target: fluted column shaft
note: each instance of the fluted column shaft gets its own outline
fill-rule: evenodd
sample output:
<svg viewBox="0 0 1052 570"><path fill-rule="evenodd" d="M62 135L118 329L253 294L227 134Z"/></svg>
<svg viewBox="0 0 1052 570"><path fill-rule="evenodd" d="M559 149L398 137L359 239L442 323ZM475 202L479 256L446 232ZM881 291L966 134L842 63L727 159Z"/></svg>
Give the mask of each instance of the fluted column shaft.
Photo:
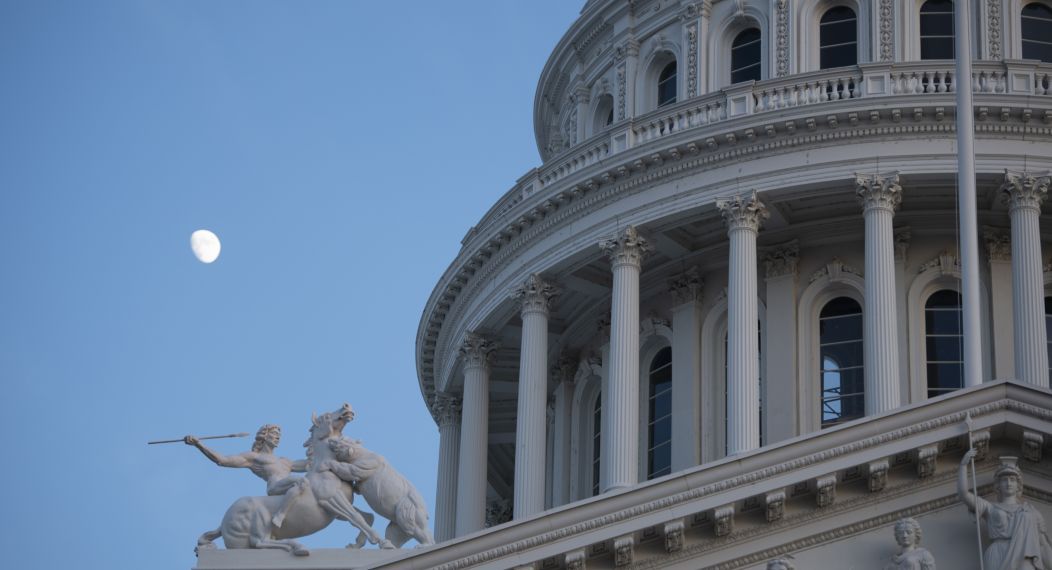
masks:
<svg viewBox="0 0 1052 570"><path fill-rule="evenodd" d="M639 235L634 227L629 227L614 238L601 242L600 246L611 259L613 278L610 333L610 356L602 415L602 447L603 491L631 486L638 481L639 407L639 278L642 259L649 247L645 239Z"/></svg>
<svg viewBox="0 0 1052 570"><path fill-rule="evenodd" d="M439 457L435 513L435 541L443 541L451 539L455 536L456 522L457 478L461 432L460 419L461 400L447 395L440 395L435 404L435 411L439 429Z"/></svg>
<svg viewBox="0 0 1052 570"><path fill-rule="evenodd" d="M1039 227L1040 205L1047 194L1050 181L1048 176L1037 177L1028 173L1018 173L1006 172L1006 179L1002 187L1005 200L1008 204L1011 223L1011 257L1013 292L1014 354L1015 373L1023 381L1047 388L1049 384L1047 345L1044 310L1044 288Z"/></svg>
<svg viewBox="0 0 1052 570"><path fill-rule="evenodd" d="M550 299L556 294L555 288L535 273L520 287L513 292L513 297L520 301L522 326L518 393L513 515L516 520L544 511L545 493L546 438L548 323Z"/></svg>
<svg viewBox="0 0 1052 570"><path fill-rule="evenodd" d="M464 360L464 391L462 403L460 456L457 486L456 535L462 536L481 529L485 527L486 494L488 486L487 467L489 388L489 356L495 347L492 342L475 335L469 335L461 349L461 355Z"/></svg>
<svg viewBox="0 0 1052 570"><path fill-rule="evenodd" d="M756 237L762 221L769 215L767 211L754 192L752 194L718 199L717 204L728 226L729 248L727 378L727 454L732 455L758 448L760 444L759 413L759 369Z"/></svg>
<svg viewBox="0 0 1052 570"><path fill-rule="evenodd" d="M896 295L895 248L893 224L894 213L901 201L901 188L898 183L898 174L856 174L856 194L864 208L865 242L864 354L865 414L869 416L899 407L901 390L899 382L898 332Z"/></svg>

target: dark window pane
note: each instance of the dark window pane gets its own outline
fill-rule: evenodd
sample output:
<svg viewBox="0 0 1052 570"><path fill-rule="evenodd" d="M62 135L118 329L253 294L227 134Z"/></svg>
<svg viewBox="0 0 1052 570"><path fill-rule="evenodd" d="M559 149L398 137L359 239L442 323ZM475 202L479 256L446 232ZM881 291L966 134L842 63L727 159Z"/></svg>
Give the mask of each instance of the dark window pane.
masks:
<svg viewBox="0 0 1052 570"><path fill-rule="evenodd" d="M654 449L653 449L648 460L648 478L652 478L662 476L670 473L671 455L670 444L667 443Z"/></svg>
<svg viewBox="0 0 1052 570"><path fill-rule="evenodd" d="M652 421L669 416L671 409L671 390L667 390L657 396L650 399L650 417Z"/></svg>
<svg viewBox="0 0 1052 570"><path fill-rule="evenodd" d="M670 441L671 425L670 419L666 417L666 418L656 422L649 427L650 435L650 443L649 447L655 447L667 442Z"/></svg>
<svg viewBox="0 0 1052 570"><path fill-rule="evenodd" d="M954 40L951 38L922 38L921 43L921 58L926 60L933 59L954 59Z"/></svg>
<svg viewBox="0 0 1052 570"><path fill-rule="evenodd" d="M945 289L933 293L928 299L925 305L926 308L961 308L961 296L957 291Z"/></svg>
<svg viewBox="0 0 1052 570"><path fill-rule="evenodd" d="M925 323L926 334L961 334L962 327L961 322L961 311L957 309L948 310L943 309L939 310L926 310Z"/></svg>
<svg viewBox="0 0 1052 570"><path fill-rule="evenodd" d="M1050 41L1047 32L1049 22L1045 20L1028 18L1022 18L1021 23L1021 31L1023 40Z"/></svg>
<svg viewBox="0 0 1052 570"><path fill-rule="evenodd" d="M839 6L826 11L821 18L821 24L846 20L854 20L856 16L855 12L850 7L844 6Z"/></svg>
<svg viewBox="0 0 1052 570"><path fill-rule="evenodd" d="M1023 41L1023 59L1034 59L1046 62L1052 62L1052 44L1046 43L1039 43ZM1049 26L1048 34L1052 35L1052 26Z"/></svg>
<svg viewBox="0 0 1052 570"><path fill-rule="evenodd" d="M828 24L824 24L820 26L820 46L837 45L839 44L852 43L856 41L856 23L853 19L845 21Z"/></svg>
<svg viewBox="0 0 1052 570"><path fill-rule="evenodd" d="M672 356L671 347L665 347L656 354L651 362L650 371L653 372L660 368L670 365Z"/></svg>
<svg viewBox="0 0 1052 570"><path fill-rule="evenodd" d="M838 297L826 303L823 307L820 313L820 318L848 315L861 314L861 307L858 302L851 298L847 297Z"/></svg>
<svg viewBox="0 0 1052 570"><path fill-rule="evenodd" d="M761 61L761 55L762 43L757 41L733 49L732 56L732 66L735 70Z"/></svg>
<svg viewBox="0 0 1052 570"><path fill-rule="evenodd" d="M676 68L676 62L674 61L665 66L659 75L658 86L658 107L676 102L677 81Z"/></svg>
<svg viewBox="0 0 1052 570"><path fill-rule="evenodd" d="M961 388L963 385L963 366L959 363L928 363L927 368L928 384L929 392L934 391L948 391Z"/></svg>
<svg viewBox="0 0 1052 570"><path fill-rule="evenodd" d="M954 36L954 23L952 14L920 14L920 32L922 37L941 36Z"/></svg>
<svg viewBox="0 0 1052 570"><path fill-rule="evenodd" d="M605 123L607 125L609 125L613 123L614 116L613 107L611 107L608 113Z"/></svg>
<svg viewBox="0 0 1052 570"><path fill-rule="evenodd" d="M761 36L759 28L751 28L743 31L738 34L732 44L732 48L748 43L760 40Z"/></svg>
<svg viewBox="0 0 1052 570"><path fill-rule="evenodd" d="M928 336L926 340L927 346L927 361L952 362L957 362L962 360L962 348L961 344L962 340L962 336Z"/></svg>
<svg viewBox="0 0 1052 570"><path fill-rule="evenodd" d="M863 322L861 314L857 314L853 316L846 316L823 319L820 320L819 325L820 343L825 344L850 340L861 339Z"/></svg>
<svg viewBox="0 0 1052 570"><path fill-rule="evenodd" d="M762 48L761 36L759 29L751 28L740 32L732 43L731 58L731 83L760 79L760 67Z"/></svg>
<svg viewBox="0 0 1052 570"><path fill-rule="evenodd" d="M922 14L936 12L950 12L952 13L954 5L952 0L930 0L922 5L920 11Z"/></svg>
<svg viewBox="0 0 1052 570"><path fill-rule="evenodd" d="M850 342L840 343L833 345L824 345L821 350L821 356L823 363L823 368L828 369L829 364L833 364L839 369L861 365L863 360L863 343L859 340Z"/></svg>
<svg viewBox="0 0 1052 570"><path fill-rule="evenodd" d="M822 48L820 54L820 68L825 69L855 65L857 62L857 45L853 43L850 44L826 48Z"/></svg>

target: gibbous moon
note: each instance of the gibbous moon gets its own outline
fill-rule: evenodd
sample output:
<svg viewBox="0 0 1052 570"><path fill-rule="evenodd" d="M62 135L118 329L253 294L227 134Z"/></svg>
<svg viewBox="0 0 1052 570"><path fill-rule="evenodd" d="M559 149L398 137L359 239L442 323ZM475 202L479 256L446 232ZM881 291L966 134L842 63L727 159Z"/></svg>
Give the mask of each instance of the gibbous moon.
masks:
<svg viewBox="0 0 1052 570"><path fill-rule="evenodd" d="M221 244L218 237L211 231L204 229L200 229L192 233L190 240L191 247L195 256L200 262L208 264L216 260L220 254Z"/></svg>

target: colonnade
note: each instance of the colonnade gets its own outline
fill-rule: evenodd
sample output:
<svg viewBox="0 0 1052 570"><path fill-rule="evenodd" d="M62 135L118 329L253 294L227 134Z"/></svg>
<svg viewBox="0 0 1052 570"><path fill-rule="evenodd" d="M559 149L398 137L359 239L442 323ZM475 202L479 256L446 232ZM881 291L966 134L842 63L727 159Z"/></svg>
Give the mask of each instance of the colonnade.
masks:
<svg viewBox="0 0 1052 570"><path fill-rule="evenodd" d="M650 245L635 227L630 226L598 244L611 263L612 279L609 349L604 359L601 492L634 486L638 481L640 389L639 343L640 271ZM469 333L460 350L464 385L461 401L444 394L434 407L440 428L439 484L436 511L436 538L445 540L484 528L487 486L489 357L497 345L491 340ZM734 456L760 447L760 399L757 303L757 235L769 213L755 192L716 200L727 227L729 243L727 303L727 453ZM866 415L879 414L899 407L901 390L896 293L893 218L903 198L898 174L857 174L855 184L865 223L865 279L864 342ZM545 502L548 389L548 320L551 301L559 294L555 285L535 273L511 295L520 303L522 326L515 442L514 517L519 520L544 511ZM1048 388L1049 382L1044 310L1044 287L1038 222L1040 206L1048 190L1050 177L1008 172L1001 190L1010 212L1015 373L1018 379ZM673 423L673 465L673 471L699 464L698 420L700 277L689 272L669 284L676 303L673 327L693 331L674 346L673 377ZM568 502L569 449L566 441L554 443L553 503ZM556 429L568 429L572 393L572 375L563 369L552 407ZM791 292L781 303L795 303ZM795 244L791 261L795 272Z"/></svg>

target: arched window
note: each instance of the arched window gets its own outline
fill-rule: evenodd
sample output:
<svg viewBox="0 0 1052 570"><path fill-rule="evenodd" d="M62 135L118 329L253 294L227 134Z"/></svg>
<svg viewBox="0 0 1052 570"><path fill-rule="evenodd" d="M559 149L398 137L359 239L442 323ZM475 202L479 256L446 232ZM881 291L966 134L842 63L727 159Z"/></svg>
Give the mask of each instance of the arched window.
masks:
<svg viewBox="0 0 1052 570"><path fill-rule="evenodd" d="M944 289L931 294L925 305L925 328L928 398L934 397L963 387L963 346L961 296L957 291Z"/></svg>
<svg viewBox="0 0 1052 570"><path fill-rule="evenodd" d="M602 423L601 419L602 409L601 410L602 396L600 391L596 396L593 408L592 437L592 460L591 464L592 484L592 496L598 495L600 490L601 427Z"/></svg>
<svg viewBox="0 0 1052 570"><path fill-rule="evenodd" d="M1052 9L1043 3L1033 2L1023 7L1021 12L1022 54L1024 59L1034 59L1052 63Z"/></svg>
<svg viewBox="0 0 1052 570"><path fill-rule="evenodd" d="M825 69L845 66L856 65L858 60L858 34L856 13L848 6L839 6L827 10L823 15L820 21L819 37L820 55L820 68Z"/></svg>
<svg viewBox="0 0 1052 570"><path fill-rule="evenodd" d="M819 316L819 335L822 391L821 400L822 428L863 417L865 409L864 382L863 315L859 303L850 297L838 297L826 303Z"/></svg>
<svg viewBox="0 0 1052 570"><path fill-rule="evenodd" d="M657 85L657 106L660 107L666 105L675 103L677 99L677 72L676 61L672 61L665 65L659 75Z"/></svg>
<svg viewBox="0 0 1052 570"><path fill-rule="evenodd" d="M671 444L672 352L670 346L660 350L651 361L649 376L647 475L649 479L669 474L671 470Z"/></svg>
<svg viewBox="0 0 1052 570"><path fill-rule="evenodd" d="M598 100L595 110L592 126L592 134L600 133L613 123L614 119L614 107L612 94L603 94Z"/></svg>
<svg viewBox="0 0 1052 570"><path fill-rule="evenodd" d="M758 28L749 28L737 34L732 42L731 51L731 84L752 80L761 80L761 64L762 50L761 33Z"/></svg>
<svg viewBox="0 0 1052 570"><path fill-rule="evenodd" d="M954 4L952 0L929 0L920 7L920 47L922 60L935 59L953 59L955 54L954 47Z"/></svg>

